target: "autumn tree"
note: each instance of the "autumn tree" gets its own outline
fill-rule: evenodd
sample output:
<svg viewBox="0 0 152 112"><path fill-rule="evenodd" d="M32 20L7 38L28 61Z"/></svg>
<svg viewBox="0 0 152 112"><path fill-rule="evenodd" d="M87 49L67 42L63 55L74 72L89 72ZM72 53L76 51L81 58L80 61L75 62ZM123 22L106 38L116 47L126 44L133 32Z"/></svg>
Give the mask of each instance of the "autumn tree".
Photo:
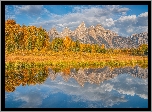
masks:
<svg viewBox="0 0 152 112"><path fill-rule="evenodd" d="M147 44L143 44L141 45L137 48L132 48L130 49L130 53L133 55L147 55L148 53L148 45Z"/></svg>
<svg viewBox="0 0 152 112"><path fill-rule="evenodd" d="M148 53L148 45L147 44L143 44L139 46L138 49L138 54L141 55L147 55Z"/></svg>
<svg viewBox="0 0 152 112"><path fill-rule="evenodd" d="M100 45L96 44L95 47L96 54L97 53L101 53L102 49Z"/></svg>
<svg viewBox="0 0 152 112"><path fill-rule="evenodd" d="M70 50L71 42L72 44L72 39L70 37L66 36L63 40L63 46L66 51L69 51Z"/></svg>
<svg viewBox="0 0 152 112"><path fill-rule="evenodd" d="M91 46L92 51L91 49L92 53L96 53L96 46L97 45L93 44Z"/></svg>
<svg viewBox="0 0 152 112"><path fill-rule="evenodd" d="M84 43L80 43L80 51L83 52L85 48L85 44Z"/></svg>
<svg viewBox="0 0 152 112"><path fill-rule="evenodd" d="M46 31L47 30L44 30L41 26L40 28L33 26L24 26L26 25L21 26L18 24L16 24L15 20L6 20L5 25L5 50L9 52L13 52L19 50L31 50L36 49L40 50L48 48L50 43L49 41L49 37Z"/></svg>
<svg viewBox="0 0 152 112"><path fill-rule="evenodd" d="M85 44L85 46L83 48L83 52L86 52L91 53L91 49L92 49L90 44Z"/></svg>
<svg viewBox="0 0 152 112"><path fill-rule="evenodd" d="M105 45L103 43L101 46L100 53L106 53Z"/></svg>
<svg viewBox="0 0 152 112"><path fill-rule="evenodd" d="M61 38L56 38L52 40L51 44L50 48L51 46L51 50L58 52L58 51L62 51L63 50L64 42L63 44L63 39Z"/></svg>
<svg viewBox="0 0 152 112"><path fill-rule="evenodd" d="M71 51L77 52L80 51L80 43L77 39L76 41L72 41L71 44Z"/></svg>

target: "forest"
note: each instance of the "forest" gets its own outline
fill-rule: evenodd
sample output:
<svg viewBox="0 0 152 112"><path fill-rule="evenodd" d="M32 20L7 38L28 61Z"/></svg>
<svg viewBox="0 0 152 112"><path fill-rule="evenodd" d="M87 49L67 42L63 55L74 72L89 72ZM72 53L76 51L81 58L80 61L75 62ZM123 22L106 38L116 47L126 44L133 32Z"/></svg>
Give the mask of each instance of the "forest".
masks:
<svg viewBox="0 0 152 112"><path fill-rule="evenodd" d="M44 63L44 65L46 65L54 67L58 66L59 67L82 67L80 66L90 67L94 66L95 67L100 67L108 65L109 66L113 67L130 65L131 66L140 65L146 67L148 67L148 45L146 44L141 45L137 48L127 49L119 49L105 48L104 44L100 45L96 44L85 44L78 41L74 41L69 37L68 36L60 38L55 38L51 41L46 30L41 27L20 25L14 20L9 19L5 21L5 63L6 68L11 63L17 63L16 66L20 63L32 63L34 62L36 66L38 62L39 63Z"/></svg>

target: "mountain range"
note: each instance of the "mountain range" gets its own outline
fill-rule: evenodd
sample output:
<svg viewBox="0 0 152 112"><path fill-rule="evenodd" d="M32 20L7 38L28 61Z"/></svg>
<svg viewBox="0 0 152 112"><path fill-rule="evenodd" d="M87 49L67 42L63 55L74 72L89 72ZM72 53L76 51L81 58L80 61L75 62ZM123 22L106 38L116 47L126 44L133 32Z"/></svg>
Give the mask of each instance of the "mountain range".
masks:
<svg viewBox="0 0 152 112"><path fill-rule="evenodd" d="M73 31L66 27L62 32L58 33L58 31L54 28L50 29L50 31L48 32L50 39L51 40L57 37L63 38L67 36L71 38L74 41L78 40L82 43L97 44L101 45L104 44L106 48L137 48L139 45L144 44L148 44L148 32L145 32L137 34L132 34L132 35L128 37L124 37L120 36L116 33L110 30L106 29L99 24L98 24L95 26L86 27L84 22L83 22Z"/></svg>

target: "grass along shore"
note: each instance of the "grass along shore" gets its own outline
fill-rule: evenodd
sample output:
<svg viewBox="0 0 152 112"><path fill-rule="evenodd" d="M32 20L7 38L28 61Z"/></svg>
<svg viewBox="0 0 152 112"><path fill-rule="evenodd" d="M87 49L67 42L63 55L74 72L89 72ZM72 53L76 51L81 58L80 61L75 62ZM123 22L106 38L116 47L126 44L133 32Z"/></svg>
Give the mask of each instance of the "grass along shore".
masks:
<svg viewBox="0 0 152 112"><path fill-rule="evenodd" d="M133 67L137 65L141 67L146 68L148 67L148 57L146 56L133 56L125 54L114 54L110 53L108 54L96 53L92 53L76 52L78 53L72 52L56 52L38 53L34 53L30 52L32 53L27 53L7 54L5 57L5 65L6 69L8 69L10 65L10 64L14 66L13 68L16 69L20 67L21 66L24 68L34 67L41 66L47 66L53 68L59 68L63 69L68 68L81 68L79 67L88 68L97 68L101 67L108 66L112 68L128 66L132 66Z"/></svg>

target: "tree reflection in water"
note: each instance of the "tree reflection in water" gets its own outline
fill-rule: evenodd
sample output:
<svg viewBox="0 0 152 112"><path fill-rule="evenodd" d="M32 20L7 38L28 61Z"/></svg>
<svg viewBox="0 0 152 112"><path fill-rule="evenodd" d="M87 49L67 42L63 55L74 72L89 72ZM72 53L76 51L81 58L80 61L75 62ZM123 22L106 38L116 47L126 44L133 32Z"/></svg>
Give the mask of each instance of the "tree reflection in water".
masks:
<svg viewBox="0 0 152 112"><path fill-rule="evenodd" d="M16 91L15 90L15 88L20 85L24 86L29 85L42 84L48 77L49 76L51 80L56 80L54 79L58 76L56 75L61 75L64 80L64 81L68 81L71 78L73 78L83 87L86 81L92 84L98 84L103 83L103 81L111 79L117 76L117 75L127 73L133 76L133 77L144 78L148 78L148 69L137 67L139 66L134 66L136 67L129 67L110 69L109 67L99 68L88 68L84 69L80 68L81 69L70 68L62 69L62 70L59 68L47 68L49 67L35 68L24 69L14 70L6 70L5 73L5 91L10 92Z"/></svg>
<svg viewBox="0 0 152 112"><path fill-rule="evenodd" d="M46 68L42 68L40 69L36 68L33 68L29 69L23 69L17 70L5 71L5 91L10 92L12 92L16 89L14 88L20 85L24 86L29 85L41 84L47 79L48 75L48 69Z"/></svg>

